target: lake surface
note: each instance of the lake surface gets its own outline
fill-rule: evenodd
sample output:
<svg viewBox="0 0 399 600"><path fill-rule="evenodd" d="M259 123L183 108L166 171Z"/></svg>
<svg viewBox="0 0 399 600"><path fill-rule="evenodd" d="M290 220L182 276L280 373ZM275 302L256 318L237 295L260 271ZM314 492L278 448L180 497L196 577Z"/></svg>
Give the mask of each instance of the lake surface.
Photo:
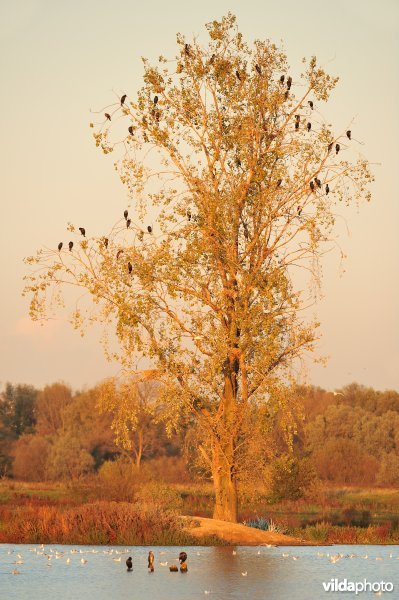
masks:
<svg viewBox="0 0 399 600"><path fill-rule="evenodd" d="M399 599L399 546L272 547L141 547L127 548L115 547L50 545L46 546L0 544L0 600L192 600L196 599L225 600L245 599L252 600L318 600L324 597L375 598L373 590L357 594L349 592L325 592L323 582L337 585L345 579L355 582L391 582L395 588L391 593L383 592L382 596ZM188 553L187 574L169 572L169 564L178 564L178 554L182 549ZM155 553L155 573L147 573L147 556L150 548ZM125 562L128 555L133 558L134 572L127 572ZM12 574L13 569L20 573Z"/></svg>

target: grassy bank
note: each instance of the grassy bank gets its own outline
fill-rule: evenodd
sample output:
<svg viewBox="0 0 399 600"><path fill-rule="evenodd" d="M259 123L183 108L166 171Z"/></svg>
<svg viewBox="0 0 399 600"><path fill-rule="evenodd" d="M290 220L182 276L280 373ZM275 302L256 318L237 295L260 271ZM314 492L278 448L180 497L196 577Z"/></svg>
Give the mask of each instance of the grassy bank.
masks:
<svg viewBox="0 0 399 600"><path fill-rule="evenodd" d="M168 485L149 483L132 488L129 499L116 489L100 487L92 481L69 484L32 484L5 480L0 483L0 542L27 543L111 544L130 545L194 545L200 542L184 530L179 515L210 517L212 513L213 495L211 486L202 484ZM241 501L240 520L250 521L262 515L278 532L317 543L364 544L399 543L399 490L372 488L322 488L306 499L269 504L266 492L260 491ZM200 543L213 545L218 541L211 538Z"/></svg>

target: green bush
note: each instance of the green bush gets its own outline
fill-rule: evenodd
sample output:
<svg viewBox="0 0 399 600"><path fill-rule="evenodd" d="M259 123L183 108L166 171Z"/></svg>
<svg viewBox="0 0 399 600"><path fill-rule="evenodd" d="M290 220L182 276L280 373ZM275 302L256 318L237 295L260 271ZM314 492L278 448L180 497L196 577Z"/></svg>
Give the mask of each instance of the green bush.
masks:
<svg viewBox="0 0 399 600"><path fill-rule="evenodd" d="M269 470L268 482L269 492L268 498L271 503L278 502L282 500L296 500L304 496L306 491L314 481L316 476L315 471L313 467L308 459L300 459L286 453L274 461Z"/></svg>

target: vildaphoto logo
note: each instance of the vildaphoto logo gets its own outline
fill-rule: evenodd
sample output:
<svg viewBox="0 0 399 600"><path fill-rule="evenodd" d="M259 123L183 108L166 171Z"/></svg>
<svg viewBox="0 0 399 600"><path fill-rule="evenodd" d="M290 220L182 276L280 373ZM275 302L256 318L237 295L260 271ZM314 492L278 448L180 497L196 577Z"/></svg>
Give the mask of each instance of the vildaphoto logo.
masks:
<svg viewBox="0 0 399 600"><path fill-rule="evenodd" d="M350 581L346 579L340 580L336 578L332 578L330 581L322 583L323 587L326 592L354 592L357 594L370 591L375 593L382 592L391 592L394 590L394 586L392 582L379 581L377 582L370 582L365 579L361 581Z"/></svg>

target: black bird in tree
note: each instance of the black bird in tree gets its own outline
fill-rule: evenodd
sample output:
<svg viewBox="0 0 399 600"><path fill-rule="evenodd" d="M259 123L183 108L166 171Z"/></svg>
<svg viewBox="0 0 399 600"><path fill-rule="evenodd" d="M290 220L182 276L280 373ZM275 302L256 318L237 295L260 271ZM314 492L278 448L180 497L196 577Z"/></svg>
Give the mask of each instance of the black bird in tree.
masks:
<svg viewBox="0 0 399 600"><path fill-rule="evenodd" d="M241 76L239 71L237 70L236 69L235 73L238 80L241 81Z"/></svg>
<svg viewBox="0 0 399 600"><path fill-rule="evenodd" d="M133 136L134 130L133 126L129 126L128 130L131 136L132 134Z"/></svg>
<svg viewBox="0 0 399 600"><path fill-rule="evenodd" d="M187 215L188 220L190 221L192 217L191 211L188 209L186 213Z"/></svg>
<svg viewBox="0 0 399 600"><path fill-rule="evenodd" d="M127 219L126 220L126 227L129 228L131 223L131 219L129 218Z"/></svg>
<svg viewBox="0 0 399 600"><path fill-rule="evenodd" d="M287 90L284 95L285 100L287 100L289 96L289 91Z"/></svg>
<svg viewBox="0 0 399 600"><path fill-rule="evenodd" d="M155 106L157 104L159 99L157 95L155 95L154 99L153 101Z"/></svg>
<svg viewBox="0 0 399 600"><path fill-rule="evenodd" d="M299 124L300 120L300 115L296 114L298 115L295 115L295 119Z"/></svg>
<svg viewBox="0 0 399 600"><path fill-rule="evenodd" d="M124 210L124 217L126 221L128 217L128 210L126 210L128 209Z"/></svg>
<svg viewBox="0 0 399 600"><path fill-rule="evenodd" d="M289 91L291 88L292 82L292 78L290 75L287 80L287 84L286 84Z"/></svg>
<svg viewBox="0 0 399 600"><path fill-rule="evenodd" d="M282 179L278 179L276 184L276 188L280 187L282 183Z"/></svg>
<svg viewBox="0 0 399 600"><path fill-rule="evenodd" d="M257 64L256 63L255 68L256 70L259 75L261 75L262 71L261 72L261 67Z"/></svg>
<svg viewBox="0 0 399 600"><path fill-rule="evenodd" d="M128 265L128 271L130 275L132 273L133 267L130 261L129 260L127 267Z"/></svg>
<svg viewBox="0 0 399 600"><path fill-rule="evenodd" d="M105 119L111 121L111 117L109 113L104 113L104 116L107 118Z"/></svg>
<svg viewBox="0 0 399 600"><path fill-rule="evenodd" d="M103 242L106 249L108 248L108 244L109 242L108 238L104 237L106 238L103 238Z"/></svg>
<svg viewBox="0 0 399 600"><path fill-rule="evenodd" d="M283 84L285 80L285 75L281 75L280 79L280 83Z"/></svg>
<svg viewBox="0 0 399 600"><path fill-rule="evenodd" d="M314 108L314 104L313 101L309 100L308 103L310 107L313 111Z"/></svg>
<svg viewBox="0 0 399 600"><path fill-rule="evenodd" d="M335 146L336 154L338 154L340 150L340 144L337 143Z"/></svg>
<svg viewBox="0 0 399 600"><path fill-rule="evenodd" d="M300 216L302 212L302 207L300 206L297 207L297 212L298 216Z"/></svg>
<svg viewBox="0 0 399 600"><path fill-rule="evenodd" d="M122 249L118 250L118 251L116 255L116 256L117 261L123 252L123 249Z"/></svg>
<svg viewBox="0 0 399 600"><path fill-rule="evenodd" d="M235 160L237 167L241 167L241 160L238 158L236 158L236 162Z"/></svg>
<svg viewBox="0 0 399 600"><path fill-rule="evenodd" d="M321 181L320 179L316 177L314 180L318 187L321 188Z"/></svg>
<svg viewBox="0 0 399 600"><path fill-rule="evenodd" d="M333 142L331 142L328 146L328 153L330 153L333 147Z"/></svg>
<svg viewBox="0 0 399 600"><path fill-rule="evenodd" d="M311 181L310 184L309 184L312 191L313 193L315 190L315 186L313 181Z"/></svg>
<svg viewBox="0 0 399 600"><path fill-rule="evenodd" d="M125 94L121 96L120 102L121 106L123 106L125 102L127 95Z"/></svg>
<svg viewBox="0 0 399 600"><path fill-rule="evenodd" d="M189 44L187 43L185 44L185 48L184 50L186 55L189 56L190 56L191 50L191 48Z"/></svg>
<svg viewBox="0 0 399 600"><path fill-rule="evenodd" d="M79 227L79 230L82 236L85 237L86 232L84 227Z"/></svg>
<svg viewBox="0 0 399 600"><path fill-rule="evenodd" d="M346 133L347 136L350 141L351 139L351 130L347 130Z"/></svg>
<svg viewBox="0 0 399 600"><path fill-rule="evenodd" d="M312 126L310 122L307 123L307 127L308 133L310 131Z"/></svg>
<svg viewBox="0 0 399 600"><path fill-rule="evenodd" d="M148 555L148 569L151 571L149 572L154 572L154 554L151 550Z"/></svg>
<svg viewBox="0 0 399 600"><path fill-rule="evenodd" d="M148 233L152 233L152 227L151 226L147 226L147 229Z"/></svg>
<svg viewBox="0 0 399 600"><path fill-rule="evenodd" d="M72 241L70 241L68 245L69 249L69 251L72 251L73 245L74 245Z"/></svg>
<svg viewBox="0 0 399 600"><path fill-rule="evenodd" d="M325 187L326 193L326 195L328 195L330 191L329 184L326 184L326 189Z"/></svg>
<svg viewBox="0 0 399 600"><path fill-rule="evenodd" d="M295 122L295 130L298 130L299 128L299 123L300 125L299 120Z"/></svg>
<svg viewBox="0 0 399 600"><path fill-rule="evenodd" d="M215 53L214 55L213 53L212 55L209 62L211 63L209 64L213 64L216 57Z"/></svg>
<svg viewBox="0 0 399 600"><path fill-rule="evenodd" d="M128 557L128 559L126 561L127 570L130 571L134 570L133 569L132 557Z"/></svg>
<svg viewBox="0 0 399 600"><path fill-rule="evenodd" d="M63 242L60 242L58 245L58 251L62 251L61 250L63 246Z"/></svg>

